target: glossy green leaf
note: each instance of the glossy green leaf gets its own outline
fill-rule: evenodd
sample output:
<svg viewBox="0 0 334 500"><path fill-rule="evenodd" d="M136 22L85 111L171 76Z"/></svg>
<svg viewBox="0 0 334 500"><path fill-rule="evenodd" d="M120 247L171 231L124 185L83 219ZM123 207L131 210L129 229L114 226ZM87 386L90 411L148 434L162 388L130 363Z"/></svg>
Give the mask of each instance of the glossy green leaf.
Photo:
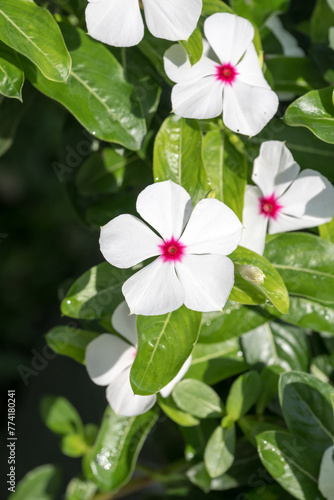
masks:
<svg viewBox="0 0 334 500"><path fill-rule="evenodd" d="M234 461L235 453L235 444L236 442L235 429L234 425L227 427L219 425L211 435L207 443L204 454L204 459L206 468L211 478L215 478L221 475L229 469Z"/></svg>
<svg viewBox="0 0 334 500"><path fill-rule="evenodd" d="M91 319L99 319L106 315L110 315L120 303L124 300L121 290L123 283L133 274L133 270L129 269L124 270L116 268L107 263L103 263L92 268L75 281L63 300L61 306L61 310L64 315L74 318Z"/></svg>
<svg viewBox="0 0 334 500"><path fill-rule="evenodd" d="M284 116L284 119L287 124L291 126L300 126L305 127L312 131L318 138L328 143L334 144L334 110L333 99L332 101L334 87L328 87L320 90L314 90L309 92L292 103L287 109Z"/></svg>
<svg viewBox="0 0 334 500"><path fill-rule="evenodd" d="M254 329L270 320L270 315L262 309L258 307L251 307L242 305L228 300L222 311L210 313L203 313L202 317L202 321L199 338L199 342L206 343L214 343L228 340Z"/></svg>
<svg viewBox="0 0 334 500"><path fill-rule="evenodd" d="M281 426L278 425L277 419L271 417L257 416L251 415L247 415L238 419L238 425L241 429L247 439L253 446L257 447L256 437L260 434L266 431L279 431L283 430Z"/></svg>
<svg viewBox="0 0 334 500"><path fill-rule="evenodd" d="M55 352L62 355L71 357L78 362L84 364L85 360L85 353L87 345L99 335L93 331L82 330L69 325L62 325L52 328L45 336L46 342Z"/></svg>
<svg viewBox="0 0 334 500"><path fill-rule="evenodd" d="M33 469L25 475L17 485L15 492L9 495L8 500L55 500L56 496L60 493L61 483L62 482L59 468L53 465L43 465L34 469Z"/></svg>
<svg viewBox="0 0 334 500"><path fill-rule="evenodd" d="M89 481L85 481L79 478L73 478L68 485L66 489L65 496L65 500L92 500L96 492L97 487L94 483Z"/></svg>
<svg viewBox="0 0 334 500"><path fill-rule="evenodd" d="M296 370L307 371L309 359L308 346L305 330L272 322L257 328L243 335L241 341L244 355L247 362L250 366L255 366L260 367L274 365L281 366L285 371Z"/></svg>
<svg viewBox="0 0 334 500"><path fill-rule="evenodd" d="M238 339L234 338L226 341L214 343L197 343L194 348L192 356L192 363L185 377L199 380L211 385L223 380L231 376L241 373L247 369L247 365L244 360Z"/></svg>
<svg viewBox="0 0 334 500"><path fill-rule="evenodd" d="M244 265L257 267L264 275L262 279L256 277L253 279L249 278L247 273L243 270L238 273L238 266L236 269L235 284L230 296L230 300L234 300L238 301L238 297L241 298L245 295L245 298L249 297L250 303L261 303L259 295L264 296L263 303L266 297L280 312L285 313L289 311L289 298L287 290L283 281L278 272L274 268L268 260L254 252L240 246L229 256L235 265Z"/></svg>
<svg viewBox="0 0 334 500"><path fill-rule="evenodd" d="M269 58L266 61L266 65L269 70L274 81L274 87L276 92L292 92L298 95L302 95L311 90L320 88L326 85L321 73L313 62L308 57L298 57L279 56L275 57Z"/></svg>
<svg viewBox="0 0 334 500"><path fill-rule="evenodd" d="M260 378L257 372L251 370L237 378L233 383L230 389L226 402L226 410L228 417L236 421L244 415L246 414L256 401L259 395L261 387Z"/></svg>
<svg viewBox="0 0 334 500"><path fill-rule="evenodd" d="M176 385L172 393L173 398L179 408L184 411L198 418L209 418L222 416L222 403L216 392L210 387L204 383L193 379L185 379Z"/></svg>
<svg viewBox="0 0 334 500"><path fill-rule="evenodd" d="M16 52L14 51L2 42L0 42L0 93L7 97L14 98L22 101L22 89L24 81L24 74Z"/></svg>
<svg viewBox="0 0 334 500"><path fill-rule="evenodd" d="M234 135L230 137L222 130L216 129L206 133L203 142L202 151L204 164L209 178L211 188L214 192L217 199L223 202L232 209L241 221L242 217L244 195L247 178L247 162L246 157L241 154L232 143Z"/></svg>
<svg viewBox="0 0 334 500"><path fill-rule="evenodd" d="M266 245L265 256L273 265L282 277L290 294L299 295L328 304L334 304L334 244L330 242L311 234L295 233L288 233L280 235L272 240Z"/></svg>
<svg viewBox="0 0 334 500"><path fill-rule="evenodd" d="M203 50L203 45L202 38L200 30L197 27L187 41L179 41L180 45L186 50L190 63L193 65L199 61L202 56Z"/></svg>
<svg viewBox="0 0 334 500"><path fill-rule="evenodd" d="M152 409L145 414L135 417L125 417L117 415L108 407L105 413L100 430L95 443L93 447L84 458L84 470L88 479L96 483L101 491L106 491L111 492L117 490L127 483L133 472L137 459L139 453L149 432L156 421L158 416L156 409Z"/></svg>
<svg viewBox="0 0 334 500"><path fill-rule="evenodd" d="M319 380L313 376L302 372L292 371L281 375L279 387L279 392L280 402L285 420L290 431L297 435L307 439L312 435L312 447L317 450L323 453L325 449L333 443L334 433L334 415L333 406L330 398L334 396L334 389L329 385Z"/></svg>
<svg viewBox="0 0 334 500"><path fill-rule="evenodd" d="M190 414L183 411L179 409L171 396L164 398L158 393L158 401L159 405L166 415L172 420L179 425L185 427L190 427L197 426L200 421L196 418Z"/></svg>
<svg viewBox="0 0 334 500"><path fill-rule="evenodd" d="M32 61L39 69L46 78L54 81L61 82L66 81L69 76L71 68L71 58L67 50L62 36L58 26L49 11L36 5L32 0L2 0L0 7L0 39L9 46Z"/></svg>
<svg viewBox="0 0 334 500"><path fill-rule="evenodd" d="M298 436L292 436L286 432L272 431L268 431L257 436L258 450L261 461L268 471L279 484L296 498L300 500L323 500L322 496L318 490L317 485L317 480L319 465L313 453L311 453L308 447L308 441L303 439Z"/></svg>
<svg viewBox="0 0 334 500"><path fill-rule="evenodd" d="M320 471L319 478L319 489L323 495L327 500L331 500L333 498L334 486L334 477L333 473L334 467L334 444L325 450L325 451L321 461Z"/></svg>
<svg viewBox="0 0 334 500"><path fill-rule="evenodd" d="M312 41L316 43L327 43L328 32L330 27L334 25L334 13L329 4L328 0L317 0L314 10L311 17L310 24Z"/></svg>
<svg viewBox="0 0 334 500"><path fill-rule="evenodd" d="M325 306L322 304L300 297L290 297L290 306L289 313L283 315L277 314L278 317L281 317L284 321L293 325L300 326L304 328L308 328L320 332L322 331L334 334L334 307ZM271 313L276 315L276 312L272 308L269 308Z"/></svg>
<svg viewBox="0 0 334 500"><path fill-rule="evenodd" d="M197 340L201 319L201 313L190 310L183 306L180 309L164 315L152 316L138 316L137 323L138 344L136 357L131 369L130 376L131 384L135 394L145 395L154 394L167 385L178 373L186 360L190 355Z"/></svg>
<svg viewBox="0 0 334 500"><path fill-rule="evenodd" d="M202 489L206 493L210 492L211 486L211 479L206 469L204 462L200 462L187 470L187 476L190 481L195 485Z"/></svg>
<svg viewBox="0 0 334 500"><path fill-rule="evenodd" d="M324 355L320 355L313 358L311 363L310 370L311 374L315 376L320 380L327 383L332 381L334 381L334 356Z"/></svg>
<svg viewBox="0 0 334 500"><path fill-rule="evenodd" d="M267 18L275 12L284 12L287 8L289 4L289 0L231 0L231 6L235 13L252 21L260 26Z"/></svg>
<svg viewBox="0 0 334 500"><path fill-rule="evenodd" d="M278 396L278 388L280 375L284 372L284 368L279 365L271 365L263 368L260 375L261 389L259 397L256 403L256 408L255 410L257 415L263 414L268 404L272 402L272 400Z"/></svg>
<svg viewBox="0 0 334 500"><path fill-rule="evenodd" d="M160 129L156 137L154 148L153 172L155 181L171 180L185 188L192 198L195 203L206 196L210 190L206 171L203 163L201 151L202 141L202 135L197 121L193 120L189 120L173 115L165 120Z"/></svg>
<svg viewBox="0 0 334 500"><path fill-rule="evenodd" d="M146 126L135 89L125 79L123 69L116 59L106 47L90 38L83 31L64 24L62 30L66 43L72 57L72 68L70 76L66 83L52 82L44 78L42 74L27 61L23 61L25 73L33 85L41 92L60 103L71 112L78 121L93 135L101 140L118 143L132 150L138 150L146 133Z"/></svg>
<svg viewBox="0 0 334 500"><path fill-rule="evenodd" d="M43 420L45 425L53 432L60 435L73 434L83 434L83 425L80 416L74 407L65 397L46 396L42 399L40 408L42 420Z"/></svg>
<svg viewBox="0 0 334 500"><path fill-rule="evenodd" d="M203 4L202 15L206 17L208 17L213 14L220 12L234 13L232 9L224 2L220 0L203 0Z"/></svg>

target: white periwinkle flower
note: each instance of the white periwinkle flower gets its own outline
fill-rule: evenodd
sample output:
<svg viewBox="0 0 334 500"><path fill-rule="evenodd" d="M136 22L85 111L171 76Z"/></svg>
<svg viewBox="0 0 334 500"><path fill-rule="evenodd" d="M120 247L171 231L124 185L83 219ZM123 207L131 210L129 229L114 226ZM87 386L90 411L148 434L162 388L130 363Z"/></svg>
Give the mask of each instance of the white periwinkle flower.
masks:
<svg viewBox="0 0 334 500"><path fill-rule="evenodd" d="M86 10L86 22L89 35L96 39L113 46L126 47L137 45L142 39L144 35L144 24L140 9L140 3L143 8L148 29L155 37L175 41L188 39L196 27L202 8L202 0L90 0Z"/></svg>
<svg viewBox="0 0 334 500"><path fill-rule="evenodd" d="M125 302L122 302L116 309L112 317L112 324L115 330L124 337L126 341L114 335L107 333L101 335L88 344L86 351L85 361L87 370L90 377L96 385L107 386L106 395L108 401L111 407L117 414L130 417L142 414L149 410L155 403L157 398L156 395L144 396L134 394L130 384L130 371L136 355L137 336L136 327L136 315L129 316L129 310ZM170 383L160 390L160 394L165 398L169 396L177 382L181 380L189 368L191 363L191 355L185 362L178 374Z"/></svg>
<svg viewBox="0 0 334 500"><path fill-rule="evenodd" d="M205 312L222 310L234 284L234 267L232 261L227 257L237 246L241 238L242 225L234 212L223 203L215 199L205 199L200 201L193 210L190 196L185 189L171 181L165 181L148 186L138 196L136 207L138 213L159 235L134 215L120 215L101 228L100 247L102 253L108 262L119 268L129 268L151 257L159 257L132 276L123 284L122 291L132 314L155 315L163 314L176 310L184 304L188 309Z"/></svg>
<svg viewBox="0 0 334 500"><path fill-rule="evenodd" d="M254 35L254 28L248 20L229 13L218 13L207 18L204 24L204 32L209 45L205 44L203 55L199 62L192 66L183 47L174 45L166 51L164 58L165 71L168 77L176 83L172 91L172 101L173 111L181 117L199 119L208 119L216 117L222 113L224 124L235 132L251 136L258 134L274 115L278 107L278 97L270 88L263 75L255 48L252 42Z"/></svg>
<svg viewBox="0 0 334 500"><path fill-rule="evenodd" d="M268 141L261 145L259 156L254 161L252 179L256 186L246 186L243 214L243 228L241 245L262 255L264 248L267 229L269 234L273 234L313 227L330 221L334 214L334 188L326 178L318 172L310 169L306 169L300 172L300 167L294 160L293 156L283 142L277 141Z"/></svg>

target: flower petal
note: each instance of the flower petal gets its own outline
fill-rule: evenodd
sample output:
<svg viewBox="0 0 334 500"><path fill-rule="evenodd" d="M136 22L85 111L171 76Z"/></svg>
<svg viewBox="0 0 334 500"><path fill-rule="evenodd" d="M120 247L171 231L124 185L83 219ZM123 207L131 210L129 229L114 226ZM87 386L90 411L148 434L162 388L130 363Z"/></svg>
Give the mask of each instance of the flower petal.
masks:
<svg viewBox="0 0 334 500"><path fill-rule="evenodd" d="M191 66L189 59L186 52L180 44L174 44L164 53L164 68L167 76L173 81L178 83L191 80L199 79L202 77L215 74L217 63L204 55L202 57L197 63Z"/></svg>
<svg viewBox="0 0 334 500"><path fill-rule="evenodd" d="M137 342L136 315L130 315L130 311L128 306L124 300L116 308L112 316L111 322L114 329L125 338L134 346L137 346Z"/></svg>
<svg viewBox="0 0 334 500"><path fill-rule="evenodd" d="M137 416L147 412L151 408L153 407L156 401L156 395L145 396L135 395L130 384L130 368L129 368L122 371L107 388L106 395L108 402L116 414L129 417Z"/></svg>
<svg viewBox="0 0 334 500"><path fill-rule="evenodd" d="M135 353L135 348L130 346L124 341L118 337L107 333L101 335L88 344L86 350L85 361L87 370L90 378L98 385L107 385L111 383L124 369L132 365Z"/></svg>
<svg viewBox="0 0 334 500"><path fill-rule="evenodd" d="M279 202L283 207L281 212L276 220L271 220L269 224L269 233L274 234L278 232L297 230L303 228L314 227L330 221L334 215L334 189L331 183L323 176L314 170L307 169L302 171L284 194L280 197Z"/></svg>
<svg viewBox="0 0 334 500"><path fill-rule="evenodd" d="M282 141L268 141L261 144L259 156L254 161L252 178L253 182L259 186L264 196L270 196L274 194L278 197L282 195L298 175L300 168L298 164L295 161L291 153Z"/></svg>
<svg viewBox="0 0 334 500"><path fill-rule="evenodd" d="M184 293L181 284L176 275L173 263L164 262L160 257L149 265L135 274L125 282L122 288L123 295L124 295L131 312L135 314L148 315L155 315L164 314L176 310L183 304L184 298Z"/></svg>
<svg viewBox="0 0 334 500"><path fill-rule="evenodd" d="M99 2L90 2L86 9L86 22L89 35L96 39L112 46L127 47L137 45L143 37L144 33L144 24L141 15L138 0L102 0Z"/></svg>
<svg viewBox="0 0 334 500"><path fill-rule="evenodd" d="M254 38L254 29L251 23L245 19L229 13L215 13L204 21L204 30L205 36L208 41L217 55L222 64L226 63L237 64Z"/></svg>
<svg viewBox="0 0 334 500"><path fill-rule="evenodd" d="M113 265L120 268L129 268L139 263L148 258L156 256L160 254L160 250L158 245L162 243L161 239L148 227L141 221L137 218L131 215L124 214L117 217L101 228L100 243L100 250L107 261Z"/></svg>
<svg viewBox="0 0 334 500"><path fill-rule="evenodd" d="M173 112L179 116L187 118L200 119L208 119L216 117L222 113L223 107L223 84L216 79L215 76L207 76L205 77L185 82L175 85L172 90L172 102Z"/></svg>
<svg viewBox="0 0 334 500"><path fill-rule="evenodd" d="M243 216L243 225L244 227L241 238L240 245L262 255L264 250L268 220L259 210L259 200L262 196L261 190L255 186L247 186L246 189L244 201Z"/></svg>
<svg viewBox="0 0 334 500"><path fill-rule="evenodd" d="M263 75L258 57L253 43L251 43L246 51L244 56L241 61L237 66L238 76L238 80L249 85L262 87L271 89Z"/></svg>
<svg viewBox="0 0 334 500"><path fill-rule="evenodd" d="M181 262L177 262L175 266L177 274L185 292L185 298L184 303L187 308L197 311L203 312L220 311L225 304L231 291L234 281L234 265L230 259L221 255L193 255L189 254L184 257Z"/></svg>
<svg viewBox="0 0 334 500"><path fill-rule="evenodd" d="M241 237L242 225L233 211L223 203L215 199L203 199L195 207L183 234L180 241L187 247L185 252L193 254L205 254L207 253L221 255L227 255L234 251L238 245Z"/></svg>
<svg viewBox="0 0 334 500"><path fill-rule="evenodd" d="M202 7L202 0L168 0L168 2L159 0L142 0L144 8L146 22L149 30L155 37L174 41L183 40L187 40L195 29L201 13Z"/></svg>
<svg viewBox="0 0 334 500"><path fill-rule="evenodd" d="M279 101L277 95L270 89L259 87L250 86L240 81L236 81L232 86L226 85L224 89L224 101L223 120L225 125L233 131L250 136L258 134L275 114L277 110Z"/></svg>
<svg viewBox="0 0 334 500"><path fill-rule="evenodd" d="M139 195L137 199L136 209L143 219L159 232L166 241L172 237L178 239L189 218L192 208L191 198L185 189L179 185L171 181L165 181L153 184L144 189Z"/></svg>
<svg viewBox="0 0 334 500"><path fill-rule="evenodd" d="M185 362L176 376L172 381L159 391L161 395L163 398L167 398L170 394L174 388L177 383L181 380L188 370L191 364L192 356L190 355Z"/></svg>

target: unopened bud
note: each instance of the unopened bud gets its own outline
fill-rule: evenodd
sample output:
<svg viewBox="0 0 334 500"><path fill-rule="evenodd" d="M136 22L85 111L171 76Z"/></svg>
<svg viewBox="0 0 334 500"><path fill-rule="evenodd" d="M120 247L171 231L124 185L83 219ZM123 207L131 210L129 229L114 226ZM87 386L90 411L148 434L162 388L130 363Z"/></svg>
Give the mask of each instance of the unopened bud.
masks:
<svg viewBox="0 0 334 500"><path fill-rule="evenodd" d="M244 279L256 285L258 285L263 284L265 276L265 275L262 270L255 266L251 265L246 265L236 264L236 269Z"/></svg>

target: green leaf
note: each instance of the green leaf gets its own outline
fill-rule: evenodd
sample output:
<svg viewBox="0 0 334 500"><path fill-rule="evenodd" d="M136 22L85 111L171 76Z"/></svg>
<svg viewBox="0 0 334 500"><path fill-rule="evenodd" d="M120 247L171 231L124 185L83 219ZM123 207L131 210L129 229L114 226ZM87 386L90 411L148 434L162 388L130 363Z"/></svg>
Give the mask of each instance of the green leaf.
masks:
<svg viewBox="0 0 334 500"><path fill-rule="evenodd" d="M130 374L130 381L135 394L145 395L154 394L167 385L178 373L186 360L190 355L197 340L201 319L201 313L190 310L183 306L175 311L164 315L152 316L137 316L137 328L138 340L137 353Z"/></svg>
<svg viewBox="0 0 334 500"><path fill-rule="evenodd" d="M309 91L323 87L326 84L320 72L315 64L308 57L299 57L278 56L266 59L266 65L269 70L274 81L274 87L276 92L292 92L298 95L302 95Z"/></svg>
<svg viewBox="0 0 334 500"><path fill-rule="evenodd" d="M93 483L88 481L84 481L79 478L73 478L68 485L66 489L65 496L65 500L92 500L97 490L97 486Z"/></svg>
<svg viewBox="0 0 334 500"><path fill-rule="evenodd" d="M329 6L328 0L317 0L315 7L310 20L311 34L312 41L316 43L327 43L328 38L328 34L329 28L333 26L334 22L334 14L333 10Z"/></svg>
<svg viewBox="0 0 334 500"><path fill-rule="evenodd" d="M278 390L279 378L281 374L285 371L281 366L277 365L271 365L263 368L260 375L261 389L259 397L256 403L256 414L259 415L263 414L267 405L275 398L278 396Z"/></svg>
<svg viewBox="0 0 334 500"><path fill-rule="evenodd" d="M71 58L67 50L62 36L58 26L49 11L36 5L32 0L2 0L0 8L0 39L9 46L32 61L47 79L59 82L66 81L69 76L71 68Z"/></svg>
<svg viewBox="0 0 334 500"><path fill-rule="evenodd" d="M282 316L278 313L277 316L282 318L285 322L298 326L311 329L320 332L322 331L334 334L334 307L325 306L322 304L300 297L290 297L290 306L289 313ZM276 315L276 312L270 308L270 312Z"/></svg>
<svg viewBox="0 0 334 500"><path fill-rule="evenodd" d="M206 17L210 17L209 16L218 12L225 12L234 14L234 12L226 3L221 1L222 0L203 0L203 4L202 15Z"/></svg>
<svg viewBox="0 0 334 500"><path fill-rule="evenodd" d="M60 435L75 434L83 434L83 425L80 416L74 407L66 398L53 396L44 396L41 402L40 410L42 419L47 427L53 432Z"/></svg>
<svg viewBox="0 0 334 500"><path fill-rule="evenodd" d="M264 296L283 314L288 312L289 308L289 298L287 290L281 277L268 260L254 252L240 246L229 256L235 264L251 266L257 267L264 275L263 279L259 278L251 279L242 267L241 274L237 272L235 279L235 284L230 296L230 300L238 300L240 290L243 295L249 296L250 303L254 303L254 301L260 300L259 293Z"/></svg>
<svg viewBox="0 0 334 500"><path fill-rule="evenodd" d="M259 26L264 23L267 18L275 12L284 12L288 8L289 4L289 0L231 0L231 6L237 15L244 17L252 21Z"/></svg>
<svg viewBox="0 0 334 500"><path fill-rule="evenodd" d="M210 492L211 486L211 479L206 469L204 462L200 462L187 470L187 476L190 481L195 485L202 489L206 493Z"/></svg>
<svg viewBox="0 0 334 500"><path fill-rule="evenodd" d="M300 500L324 500L317 488L317 480L319 465L315 459L314 454L310 453L308 446L308 442L298 436L292 436L286 432L272 431L268 431L257 436L258 450L261 461L268 471L279 484L296 498Z"/></svg>
<svg viewBox="0 0 334 500"><path fill-rule="evenodd" d="M165 120L157 134L154 146L153 174L156 181L171 180L185 188L195 203L206 196L210 190L206 171L203 163L201 151L202 141L202 135L197 121L193 120L189 120L173 115Z"/></svg>
<svg viewBox="0 0 334 500"><path fill-rule="evenodd" d="M241 221L242 217L244 195L247 178L247 161L245 156L241 154L233 144L234 134L230 136L222 130L216 129L207 132L203 140L202 152L204 163L212 189L217 199L223 202L232 209Z"/></svg>
<svg viewBox="0 0 334 500"><path fill-rule="evenodd" d="M46 342L55 352L62 355L71 357L78 362L84 364L85 362L85 353L87 345L93 340L98 337L97 333L92 331L82 330L69 325L62 325L52 328L45 336Z"/></svg>
<svg viewBox="0 0 334 500"><path fill-rule="evenodd" d="M280 235L269 242L266 246L264 255L281 275L290 294L298 295L318 301L329 305L334 304L334 244L330 242L311 234L295 233L288 233Z"/></svg>
<svg viewBox="0 0 334 500"><path fill-rule="evenodd" d="M330 398L334 396L334 390L330 385L323 382L311 375L301 372L293 371L281 375L279 387L279 397L284 417L288 427L291 432L306 439L312 436L312 447L322 454L326 448L333 443L334 433L334 418L332 402Z"/></svg>
<svg viewBox="0 0 334 500"><path fill-rule="evenodd" d="M226 410L228 417L236 421L248 412L258 398L261 388L260 377L256 371L248 371L248 372L238 377L233 383L230 389L226 402Z"/></svg>
<svg viewBox="0 0 334 500"><path fill-rule="evenodd" d="M0 42L0 93L7 97L15 98L22 101L22 89L24 81L24 74L20 62L16 53L4 43Z"/></svg>
<svg viewBox="0 0 334 500"><path fill-rule="evenodd" d="M203 51L203 45L202 38L200 30L196 28L188 40L179 42L182 47L184 48L187 53L191 65L193 65L201 59Z"/></svg>
<svg viewBox="0 0 334 500"><path fill-rule="evenodd" d="M90 319L98 319L108 315L110 316L117 306L124 300L121 290L123 283L132 275L134 271L130 269L118 269L105 262L92 268L75 281L66 295L62 302L61 307L62 314L73 318Z"/></svg>
<svg viewBox="0 0 334 500"><path fill-rule="evenodd" d="M128 482L132 474L140 451L149 432L156 421L158 416L156 409L152 409L144 414L136 417L125 417L117 415L108 407L105 413L100 430L95 443L92 449L84 458L84 470L88 479L96 483L101 491L105 491L112 492L119 489Z"/></svg>
<svg viewBox="0 0 334 500"><path fill-rule="evenodd" d="M247 439L253 446L257 447L256 437L260 434L266 431L281 431L283 427L277 426L277 420L270 417L249 415L242 417L238 420L238 424Z"/></svg>
<svg viewBox="0 0 334 500"><path fill-rule="evenodd" d="M15 137L16 131L18 126L22 115L25 110L25 106L16 100L15 101L5 98L0 95L0 156L6 153L8 149L12 146Z"/></svg>
<svg viewBox="0 0 334 500"><path fill-rule="evenodd" d="M334 243L334 216L331 221L327 223L320 225L319 228L320 237L324 239L333 243Z"/></svg>
<svg viewBox="0 0 334 500"><path fill-rule="evenodd" d="M215 343L221 341L225 341L243 334L258 327L270 320L270 315L262 309L258 307L251 307L242 305L228 300L222 311L210 313L203 313L199 338L199 342L206 343Z"/></svg>
<svg viewBox="0 0 334 500"><path fill-rule="evenodd" d="M210 387L204 383L193 379L185 379L176 385L172 393L175 402L180 409L198 418L209 418L222 416L222 403L216 392Z"/></svg>
<svg viewBox="0 0 334 500"><path fill-rule="evenodd" d="M311 363L310 370L311 374L315 376L320 380L327 383L333 381L334 375L334 356L320 355L313 358Z"/></svg>
<svg viewBox="0 0 334 500"><path fill-rule="evenodd" d="M273 365L280 366L286 371L295 370L307 371L309 361L308 346L305 331L300 328L291 327L272 322L257 328L243 335L241 339L241 343L246 361L251 366L261 367Z"/></svg>
<svg viewBox="0 0 334 500"><path fill-rule="evenodd" d="M68 434L62 437L61 444L61 450L64 455L74 458L80 457L84 455L88 448L87 444L84 438L81 434Z"/></svg>
<svg viewBox="0 0 334 500"><path fill-rule="evenodd" d="M332 101L334 87L329 87L319 90L314 90L309 92L292 103L287 109L284 116L284 119L287 124L294 127L299 126L305 127L312 131L318 138L328 143L333 144L334 142L334 110L333 99Z"/></svg>
<svg viewBox="0 0 334 500"><path fill-rule="evenodd" d="M208 419L204 420L198 421L198 425L191 427L182 427L180 430L183 436L185 443L185 450L184 448L185 457L187 461L202 460L207 442L213 432L216 428L217 424L215 419Z"/></svg>
<svg viewBox="0 0 334 500"><path fill-rule="evenodd" d="M334 467L334 445L333 445L326 449L322 458L320 469L319 480L319 489L323 495L327 500L331 500L333 498L334 484L334 477L333 473Z"/></svg>
<svg viewBox="0 0 334 500"><path fill-rule="evenodd" d="M178 408L171 396L164 398L158 393L158 401L159 405L166 415L172 420L179 425L185 427L190 427L197 426L200 421L190 414L183 411Z"/></svg>
<svg viewBox="0 0 334 500"><path fill-rule="evenodd" d="M226 341L207 344L197 343L194 348L191 365L185 377L199 380L211 385L237 374L247 369L247 365L244 360L238 339L234 338Z"/></svg>
<svg viewBox="0 0 334 500"><path fill-rule="evenodd" d="M55 500L60 491L61 483L61 476L59 468L53 465L43 465L28 472L18 484L15 493L10 494L9 500Z"/></svg>
<svg viewBox="0 0 334 500"><path fill-rule="evenodd" d="M236 443L235 428L233 424L231 427L224 427L220 425L215 430L210 437L207 443L204 454L204 459L206 468L211 478L215 478L221 475L229 469L233 463L235 454L235 441Z"/></svg>
<svg viewBox="0 0 334 500"><path fill-rule="evenodd" d="M93 135L101 140L118 143L132 150L138 150L146 133L146 125L138 101L138 97L132 85L126 81L122 67L108 49L100 43L93 40L81 30L67 25L62 25L62 31L68 48L72 57L72 68L71 73L66 83L50 82L31 64L26 61L22 61L26 75L33 85L41 92L60 103L73 114L76 119Z"/></svg>

